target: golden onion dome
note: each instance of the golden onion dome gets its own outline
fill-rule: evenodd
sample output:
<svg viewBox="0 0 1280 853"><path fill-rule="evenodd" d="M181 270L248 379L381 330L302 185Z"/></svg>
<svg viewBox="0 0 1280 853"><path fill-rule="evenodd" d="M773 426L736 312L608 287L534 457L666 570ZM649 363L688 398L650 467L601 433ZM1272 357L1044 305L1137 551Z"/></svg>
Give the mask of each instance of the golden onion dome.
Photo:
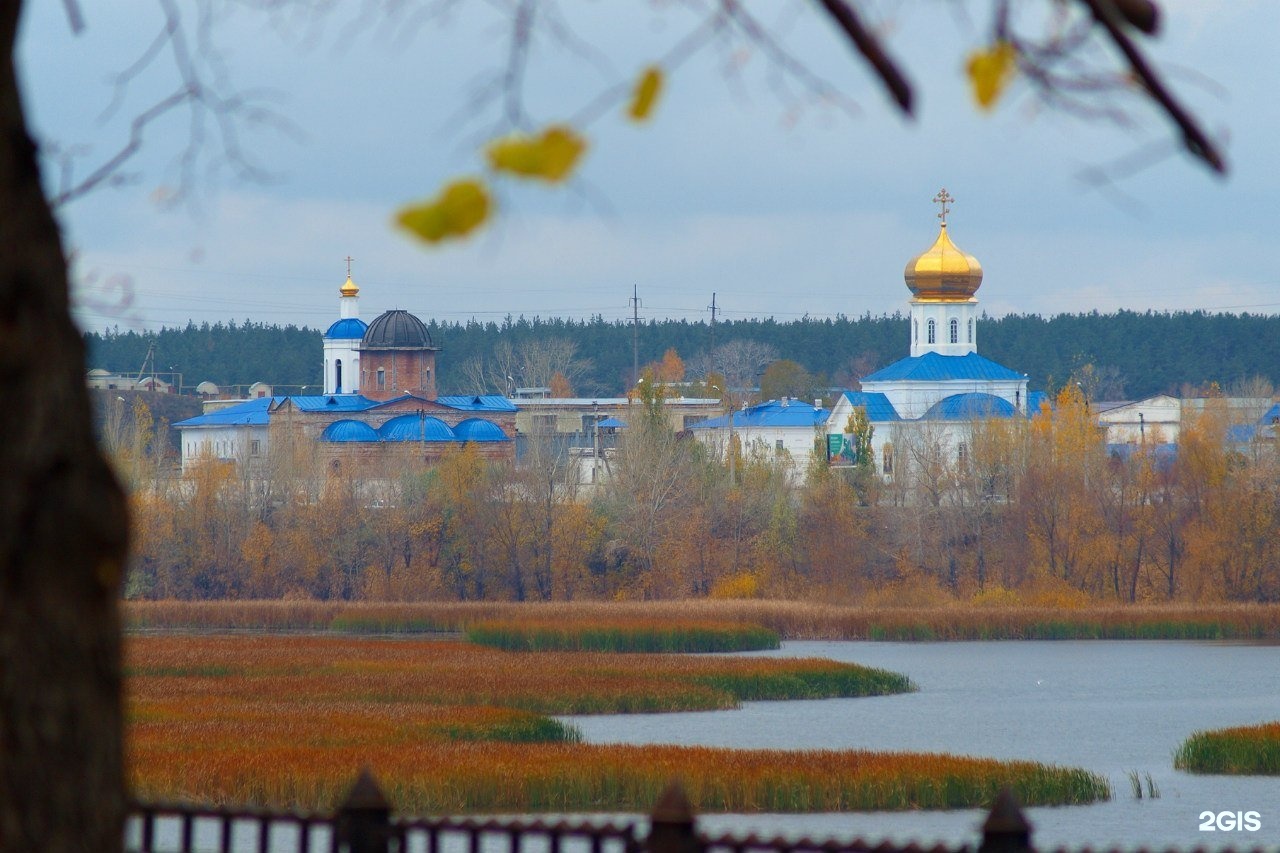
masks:
<svg viewBox="0 0 1280 853"><path fill-rule="evenodd" d="M983 274L981 266L975 257L964 252L950 241L945 220L941 225L940 232L934 244L930 248L907 263L904 273L905 282L917 300L953 302L966 301L972 298L981 284Z"/></svg>
<svg viewBox="0 0 1280 853"><path fill-rule="evenodd" d="M348 274L347 279L340 289L340 294L345 297L350 296L356 296L360 290Z"/></svg>

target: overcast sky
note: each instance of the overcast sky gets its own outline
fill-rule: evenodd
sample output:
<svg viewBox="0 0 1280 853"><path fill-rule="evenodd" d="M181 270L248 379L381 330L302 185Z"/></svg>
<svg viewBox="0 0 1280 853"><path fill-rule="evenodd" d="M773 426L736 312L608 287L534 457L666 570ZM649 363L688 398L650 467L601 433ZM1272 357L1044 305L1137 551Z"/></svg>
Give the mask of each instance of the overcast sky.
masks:
<svg viewBox="0 0 1280 853"><path fill-rule="evenodd" d="M857 58L804 3L769 2L754 6L790 49L856 101L859 115L780 95L774 71L761 51L710 45L674 72L653 121L637 128L612 109L585 127L593 143L576 183L564 189L499 186L500 217L482 236L447 248L422 248L390 224L397 206L432 195L450 178L482 170L478 145L497 118L496 108L477 113L468 93L504 60L507 36L493 3L471 2L445 20L414 27L364 11L275 19L225 1L212 28L231 84L265 103L289 131L243 127L242 143L264 180L201 172L192 202L175 209L159 203L176 187L177 156L190 135L182 114L152 127L125 183L71 202L58 214L76 258L78 317L87 328L148 329L229 318L325 327L334 317L349 254L365 320L393 307L444 321L497 320L509 315L622 318L635 285L643 316L707 320L713 291L723 319L880 314L905 308L903 265L936 237L934 194L944 185L956 199L950 218L951 237L984 264L981 306L991 314L1193 309L1280 312L1273 219L1277 205L1280 2L1165 2L1165 31L1150 49L1177 92L1225 142L1231 173L1224 181L1176 152L1164 118L1140 110L1125 128L1048 110L1018 83L990 116L973 107L962 68L991 4L966 6L974 20L935 0L880 2L890 46L918 88L918 119L898 118ZM84 4L86 30L72 36L61 2L29 2L19 58L31 119L41 140L100 157L122 144L132 117L176 84L164 54L143 71L113 113L110 77L139 58L162 24L158 0ZM594 58L571 58L563 47L537 41L524 87L528 112L537 123L573 117L607 87L632 79L695 26L685 3L565 2L560 5ZM1103 193L1081 179L1087 169L1151 151L1154 162Z"/></svg>

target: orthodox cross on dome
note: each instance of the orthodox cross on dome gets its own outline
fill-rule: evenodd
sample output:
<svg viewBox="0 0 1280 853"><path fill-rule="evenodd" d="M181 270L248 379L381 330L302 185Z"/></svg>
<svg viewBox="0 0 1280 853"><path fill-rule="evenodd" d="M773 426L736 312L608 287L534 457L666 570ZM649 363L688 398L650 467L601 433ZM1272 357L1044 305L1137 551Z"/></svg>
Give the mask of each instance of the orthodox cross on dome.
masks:
<svg viewBox="0 0 1280 853"><path fill-rule="evenodd" d="M347 266L347 277L350 278L351 276L351 264L354 258L349 255L345 259Z"/></svg>
<svg viewBox="0 0 1280 853"><path fill-rule="evenodd" d="M950 209L949 204L956 200L952 197L944 187L935 196L932 201L940 205L941 211L937 216L945 227L946 224L946 217Z"/></svg>

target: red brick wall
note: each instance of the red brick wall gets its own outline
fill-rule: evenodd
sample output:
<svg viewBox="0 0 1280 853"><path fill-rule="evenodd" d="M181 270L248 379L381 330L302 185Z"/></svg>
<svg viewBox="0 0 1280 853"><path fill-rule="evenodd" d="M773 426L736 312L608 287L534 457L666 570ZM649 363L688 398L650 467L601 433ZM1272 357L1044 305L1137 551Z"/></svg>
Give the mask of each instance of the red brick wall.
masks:
<svg viewBox="0 0 1280 853"><path fill-rule="evenodd" d="M362 350L360 361L360 394L374 400L386 400L401 396L407 392L432 401L437 396L435 374L435 352L431 350ZM383 370L384 381L381 388L378 382L378 369Z"/></svg>

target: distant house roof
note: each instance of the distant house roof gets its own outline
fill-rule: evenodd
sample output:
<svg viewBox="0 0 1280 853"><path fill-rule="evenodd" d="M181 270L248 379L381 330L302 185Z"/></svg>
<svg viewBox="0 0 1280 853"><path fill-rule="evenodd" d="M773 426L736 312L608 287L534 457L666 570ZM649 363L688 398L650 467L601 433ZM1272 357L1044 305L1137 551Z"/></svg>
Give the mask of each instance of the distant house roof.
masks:
<svg viewBox="0 0 1280 853"><path fill-rule="evenodd" d="M961 356L944 356L932 351L920 356L906 357L862 379L863 383L902 380L927 381L967 380L985 381L1006 380L1021 380L1025 378L1023 374L1014 371L975 353L971 353Z"/></svg>
<svg viewBox="0 0 1280 853"><path fill-rule="evenodd" d="M330 395L305 395L281 396L273 398L272 410L286 402L291 402L299 411L315 412L313 411L354 412L364 411L378 404L374 401L359 394L332 394Z"/></svg>
<svg viewBox="0 0 1280 853"><path fill-rule="evenodd" d="M628 424L626 422L614 417L609 417L598 422L598 427L604 429L618 429L627 428Z"/></svg>
<svg viewBox="0 0 1280 853"><path fill-rule="evenodd" d="M842 397L855 407L865 408L867 419L872 422L880 422L897 421L901 418L885 394L879 392L843 391Z"/></svg>
<svg viewBox="0 0 1280 853"><path fill-rule="evenodd" d="M375 401L358 394L332 394L328 395L301 395L258 398L173 424L178 428L239 425L267 425L269 413L289 402L301 412L358 413L397 402L413 395L407 395L387 401ZM515 406L502 395L452 395L438 398L435 402L457 410L475 412L516 412ZM365 440L348 438L335 440Z"/></svg>
<svg viewBox="0 0 1280 853"><path fill-rule="evenodd" d="M447 395L438 397L435 402L455 409L471 411L516 412L518 408L503 395Z"/></svg>
<svg viewBox="0 0 1280 853"><path fill-rule="evenodd" d="M963 393L948 396L940 400L928 409L922 416L922 420L968 421L988 418L1009 418L1015 416L1017 412L1011 403L1000 397L983 393Z"/></svg>
<svg viewBox="0 0 1280 853"><path fill-rule="evenodd" d="M183 428L209 426L264 426L268 424L269 408L273 398L265 397L254 399L174 423L175 428Z"/></svg>
<svg viewBox="0 0 1280 853"><path fill-rule="evenodd" d="M359 340L363 338L367 330L367 323L357 318L346 318L335 321L322 336L327 339L352 339Z"/></svg>
<svg viewBox="0 0 1280 853"><path fill-rule="evenodd" d="M773 400L733 412L733 427L738 428L761 427L773 428L800 427L812 428L825 423L830 415L831 410L796 401ZM728 416L721 416L689 425L689 429L723 429L729 426Z"/></svg>

